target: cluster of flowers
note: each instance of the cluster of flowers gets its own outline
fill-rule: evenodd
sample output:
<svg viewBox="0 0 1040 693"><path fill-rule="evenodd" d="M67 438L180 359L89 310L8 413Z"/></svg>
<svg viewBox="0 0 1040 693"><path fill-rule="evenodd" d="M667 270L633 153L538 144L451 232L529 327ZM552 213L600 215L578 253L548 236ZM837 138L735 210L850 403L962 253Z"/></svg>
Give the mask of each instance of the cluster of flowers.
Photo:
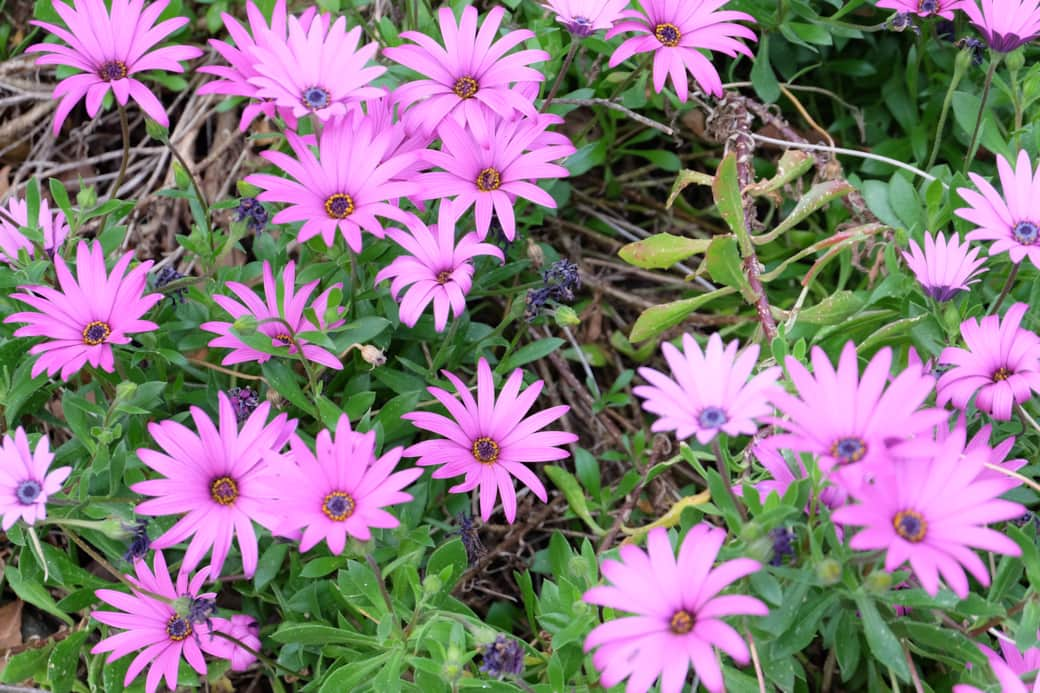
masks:
<svg viewBox="0 0 1040 693"><path fill-rule="evenodd" d="M1030 41L1040 33L1040 3L1035 0L978 0L925 0L878 0L877 7L897 10L900 21L904 27L910 14L914 14L923 17L937 16L947 20L954 20L956 11L962 11L979 31L991 49L1000 53L1007 53Z"/></svg>

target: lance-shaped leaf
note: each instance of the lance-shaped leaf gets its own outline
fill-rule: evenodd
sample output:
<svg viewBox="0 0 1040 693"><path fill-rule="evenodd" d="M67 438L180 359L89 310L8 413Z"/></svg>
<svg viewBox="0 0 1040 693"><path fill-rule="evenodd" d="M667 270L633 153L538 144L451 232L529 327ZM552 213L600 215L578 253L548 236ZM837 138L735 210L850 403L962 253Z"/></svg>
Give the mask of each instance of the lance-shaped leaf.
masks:
<svg viewBox="0 0 1040 693"><path fill-rule="evenodd" d="M826 181L813 185L811 189L799 199L795 207L788 216L775 227L771 232L753 237L754 242L759 245L770 242L784 233L792 229L811 214L825 206L833 200L848 194L854 190L853 186L843 181Z"/></svg>
<svg viewBox="0 0 1040 693"><path fill-rule="evenodd" d="M814 158L807 152L802 150L790 149L784 153L779 161L776 174L770 179L753 183L746 188L746 192L755 196L759 196L776 191L804 175L813 166Z"/></svg>
<svg viewBox="0 0 1040 693"><path fill-rule="evenodd" d="M621 249L618 254L623 260L632 265L645 269L665 269L694 255L706 252L712 239L696 239L678 236L666 233L660 233L640 241L628 244Z"/></svg>
<svg viewBox="0 0 1040 693"><path fill-rule="evenodd" d="M733 288L727 286L716 290L690 298L651 307L643 312L637 319L632 329L630 340L634 343L649 339L680 323L699 308L715 299L736 292Z"/></svg>
<svg viewBox="0 0 1040 693"><path fill-rule="evenodd" d="M686 169L679 173L674 183L666 203L666 208L670 208L683 190L687 187L692 184L712 186L714 178L710 175L702 172Z"/></svg>

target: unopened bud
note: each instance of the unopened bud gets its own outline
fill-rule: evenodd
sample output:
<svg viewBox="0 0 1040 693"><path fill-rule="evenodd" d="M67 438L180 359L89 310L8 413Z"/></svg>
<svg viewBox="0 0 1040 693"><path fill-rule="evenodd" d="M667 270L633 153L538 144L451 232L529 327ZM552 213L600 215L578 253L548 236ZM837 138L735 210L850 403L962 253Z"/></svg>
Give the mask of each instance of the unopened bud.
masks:
<svg viewBox="0 0 1040 693"><path fill-rule="evenodd" d="M1012 74L1016 73L1022 69L1025 62L1025 58L1023 48L1019 47L1007 54L1005 59L1008 69Z"/></svg>
<svg viewBox="0 0 1040 693"><path fill-rule="evenodd" d="M125 401L133 397L136 392L138 387L136 383L129 381L121 381L116 388L116 400Z"/></svg>
<svg viewBox="0 0 1040 693"><path fill-rule="evenodd" d="M830 558L824 558L816 567L816 575L821 584L825 586L834 585L840 581L842 573L842 566L837 560Z"/></svg>
<svg viewBox="0 0 1040 693"><path fill-rule="evenodd" d="M77 206L83 209L93 208L97 202L97 196L95 187L91 185L87 185L82 187L76 195Z"/></svg>
<svg viewBox="0 0 1040 693"><path fill-rule="evenodd" d="M256 331L257 325L257 319L252 315L248 314L244 314L235 320L232 325L235 330L241 333L252 333Z"/></svg>
<svg viewBox="0 0 1040 693"><path fill-rule="evenodd" d="M361 354L363 359L368 363L374 367L383 366L386 362L386 357L383 351L374 346L366 344L361 346Z"/></svg>
<svg viewBox="0 0 1040 693"><path fill-rule="evenodd" d="M443 588L443 581L436 575L430 574L425 577L422 583L422 588L425 595L432 596L440 593Z"/></svg>
<svg viewBox="0 0 1040 693"><path fill-rule="evenodd" d="M876 594L880 594L886 592L890 589L892 582L892 577L890 573L879 570L868 575L864 583L867 591Z"/></svg>
<svg viewBox="0 0 1040 693"><path fill-rule="evenodd" d="M557 325L561 327L565 327L576 326L580 324L580 318L575 310L569 306L561 305L554 310L554 319Z"/></svg>

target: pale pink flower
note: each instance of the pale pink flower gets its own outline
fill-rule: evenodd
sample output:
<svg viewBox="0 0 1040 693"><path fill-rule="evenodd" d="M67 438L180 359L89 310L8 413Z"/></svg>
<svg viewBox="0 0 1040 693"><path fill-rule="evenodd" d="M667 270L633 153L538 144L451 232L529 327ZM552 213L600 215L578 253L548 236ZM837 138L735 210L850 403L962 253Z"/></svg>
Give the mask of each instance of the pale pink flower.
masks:
<svg viewBox="0 0 1040 693"><path fill-rule="evenodd" d="M260 651L261 643L259 636L259 626L255 618L244 614L235 614L229 619L214 616L208 624L211 634L225 633L239 640L253 650ZM257 660L257 656L234 642L218 635L210 635L200 640L200 646L203 652L230 662L232 671L240 672L245 671Z"/></svg>
<svg viewBox="0 0 1040 693"><path fill-rule="evenodd" d="M990 256L1007 252L1012 262L1018 264L1027 258L1040 269L1040 166L1034 173L1027 151L1020 150L1015 168L999 153L996 158L1003 196L986 180L971 171L968 175L980 192L965 188L958 188L957 192L969 206L955 210L956 215L974 224L978 227L967 234L966 240L992 240L988 250Z"/></svg>
<svg viewBox="0 0 1040 693"><path fill-rule="evenodd" d="M611 29L616 21L621 18L623 12L628 6L630 0L544 0L545 7L556 14L556 21L560 22L572 35L581 38L590 36L599 30Z"/></svg>
<svg viewBox="0 0 1040 693"><path fill-rule="evenodd" d="M962 244L956 234L952 235L948 241L941 231L933 236L927 232L924 237L924 251L914 240L910 240L910 250L902 253L904 259L927 295L939 302L948 301L978 281L977 276L986 271L982 266L986 260L977 258L981 250L966 242Z"/></svg>
<svg viewBox="0 0 1040 693"><path fill-rule="evenodd" d="M59 492L62 485L72 471L72 467L67 466L48 471L54 457L49 448L49 438L45 435L41 436L34 449L30 448L29 441L24 429L20 426L14 430L13 439L10 433L3 436L0 447L0 515L2 519L2 530L6 532L20 519L30 526L46 518L46 504L49 496Z"/></svg>
<svg viewBox="0 0 1040 693"><path fill-rule="evenodd" d="M0 262L11 263L17 259L19 250L25 249L30 258L34 256L33 243L18 228L30 226L28 219L28 205L26 199L11 197L5 207L0 207ZM38 217L35 223L43 233L43 248L49 255L58 250L68 235L70 230L64 214L61 210L55 210L52 215L47 199L40 199Z"/></svg>
<svg viewBox="0 0 1040 693"><path fill-rule="evenodd" d="M960 7L984 37L988 45L995 51L1002 53L1010 52L1034 39L1040 32L1040 0L979 0L978 6L974 0L966 0Z"/></svg>

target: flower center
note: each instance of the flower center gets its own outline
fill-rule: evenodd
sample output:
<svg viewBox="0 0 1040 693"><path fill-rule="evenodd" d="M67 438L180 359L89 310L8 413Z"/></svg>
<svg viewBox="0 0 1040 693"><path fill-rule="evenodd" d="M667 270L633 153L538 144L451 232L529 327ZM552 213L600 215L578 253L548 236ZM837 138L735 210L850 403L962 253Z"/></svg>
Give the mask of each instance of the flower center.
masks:
<svg viewBox="0 0 1040 693"><path fill-rule="evenodd" d="M676 47L679 43L682 35L679 29L676 25L669 23L660 23L655 28L655 35L662 45L669 47Z"/></svg>
<svg viewBox="0 0 1040 693"><path fill-rule="evenodd" d="M921 514L912 510L899 511L893 518L892 523L897 534L911 543L918 543L924 539L927 529L927 522Z"/></svg>
<svg viewBox="0 0 1040 693"><path fill-rule="evenodd" d="M710 429L719 428L727 422L728 418L724 410L717 407L707 407L702 410L698 416L698 422L702 428Z"/></svg>
<svg viewBox="0 0 1040 693"><path fill-rule="evenodd" d="M110 82L125 78L128 73L126 64L121 61L115 60L102 63L98 70L98 75L102 80Z"/></svg>
<svg viewBox="0 0 1040 693"><path fill-rule="evenodd" d="M354 500L349 494L339 491L335 491L327 495L324 499L322 506L323 513L330 519L334 521L339 522L346 520L354 513L356 505Z"/></svg>
<svg viewBox="0 0 1040 693"><path fill-rule="evenodd" d="M278 342L285 346L288 346L292 344L292 338L289 334L281 333L274 336L273 339Z"/></svg>
<svg viewBox="0 0 1040 693"><path fill-rule="evenodd" d="M191 624L185 619L175 614L169 618L169 620L166 626L166 631L169 637L172 641L179 642L184 640L193 634Z"/></svg>
<svg viewBox="0 0 1040 693"><path fill-rule="evenodd" d="M225 506L233 504L239 494L236 482L231 478L227 476L216 478L211 484L211 497L218 503Z"/></svg>
<svg viewBox="0 0 1040 693"><path fill-rule="evenodd" d="M590 18L583 16L575 16L567 26L568 30L574 35L580 37L585 37L590 36L593 32L592 28L593 24L592 20Z"/></svg>
<svg viewBox="0 0 1040 693"><path fill-rule="evenodd" d="M1026 221L1019 221L1012 230L1012 235L1016 241L1024 245L1032 245L1038 240L1038 225L1032 222Z"/></svg>
<svg viewBox="0 0 1040 693"><path fill-rule="evenodd" d="M313 110L324 108L330 103L330 93L325 89L318 86L313 86L303 91L302 100L303 105Z"/></svg>
<svg viewBox="0 0 1040 693"><path fill-rule="evenodd" d="M34 503L40 495L42 491L42 485L37 481L33 479L28 479L21 482L17 487L15 493L18 502L23 505L30 505Z"/></svg>
<svg viewBox="0 0 1040 693"><path fill-rule="evenodd" d="M440 285L446 284L450 279L452 274L450 270L445 270L438 273L436 280Z"/></svg>
<svg viewBox="0 0 1040 693"><path fill-rule="evenodd" d="M103 343L111 333L111 328L107 323L100 321L92 321L82 331L83 340L85 344L93 346Z"/></svg>
<svg viewBox="0 0 1040 693"><path fill-rule="evenodd" d="M940 8L940 4L939 0L920 0L918 7L919 14L928 14L937 13Z"/></svg>
<svg viewBox="0 0 1040 693"><path fill-rule="evenodd" d="M684 635L690 632L693 628L695 621L693 615L686 610L680 609L674 613L669 622L670 630L677 635Z"/></svg>
<svg viewBox="0 0 1040 693"><path fill-rule="evenodd" d="M830 454L840 462L846 464L856 462L863 458L867 451L866 443L860 438L852 437L838 439L832 446Z"/></svg>
<svg viewBox="0 0 1040 693"><path fill-rule="evenodd" d="M454 93L461 99L468 99L474 97L479 88L478 82L472 77L468 76L464 76L457 79L453 88Z"/></svg>
<svg viewBox="0 0 1040 693"><path fill-rule="evenodd" d="M493 464L497 459L500 452L500 445L487 436L476 439L472 446L472 454L475 460L484 464Z"/></svg>
<svg viewBox="0 0 1040 693"><path fill-rule="evenodd" d="M343 193L337 193L328 197L324 204L325 211L330 218L339 219L345 219L355 211L355 203L350 195Z"/></svg>
<svg viewBox="0 0 1040 693"><path fill-rule="evenodd" d="M478 175L476 180L476 184L479 190L483 192L490 192L498 189L501 185L501 175L496 169L488 167L482 170Z"/></svg>
<svg viewBox="0 0 1040 693"><path fill-rule="evenodd" d="M1012 376L1014 372L1003 366L993 373L992 378L993 382L1002 382L1006 380Z"/></svg>

